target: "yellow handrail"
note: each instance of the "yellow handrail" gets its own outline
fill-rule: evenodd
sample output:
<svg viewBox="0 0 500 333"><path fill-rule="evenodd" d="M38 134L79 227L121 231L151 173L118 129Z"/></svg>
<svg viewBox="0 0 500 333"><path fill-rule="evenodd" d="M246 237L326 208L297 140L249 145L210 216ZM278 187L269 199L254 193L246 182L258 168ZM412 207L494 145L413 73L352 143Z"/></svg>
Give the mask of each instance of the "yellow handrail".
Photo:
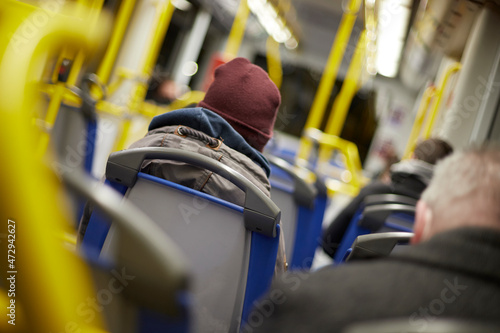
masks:
<svg viewBox="0 0 500 333"><path fill-rule="evenodd" d="M325 129L325 133L339 136L342 129L353 98L361 86L360 79L363 68L365 58L366 38L366 30L364 30L359 37L356 48L345 77L340 91L336 97Z"/></svg>
<svg viewBox="0 0 500 333"><path fill-rule="evenodd" d="M97 75L101 81L107 84L118 54L124 36L134 8L137 0L123 0L117 15L115 23L109 43L109 45L97 71Z"/></svg>
<svg viewBox="0 0 500 333"><path fill-rule="evenodd" d="M270 35L267 39L266 43L267 57L267 61L268 73L271 79L276 85L279 89L281 86L283 77L282 76L282 67L280 55L279 43L274 40Z"/></svg>
<svg viewBox="0 0 500 333"><path fill-rule="evenodd" d="M460 70L461 64L457 62L450 66L445 73L442 78L437 91L431 108L431 112L425 125L422 137L425 139L429 138L433 128L434 122L439 111L439 107L445 90L447 86L450 76Z"/></svg>
<svg viewBox="0 0 500 333"><path fill-rule="evenodd" d="M365 58L366 38L366 30L364 30L359 37L356 48L340 91L334 101L326 127L325 133L330 135L339 136L344 125L347 114L353 98L356 93L362 84L360 81ZM331 156L331 148L320 143L318 158L319 163L325 163Z"/></svg>
<svg viewBox="0 0 500 333"><path fill-rule="evenodd" d="M346 11L343 15L338 29L322 76L310 111L305 126L305 130L312 128L319 128L324 115L325 110L344 54L346 45L347 45L362 2L361 0L350 0ZM311 147L310 143L305 138L301 138L300 144L298 158L303 160L307 160Z"/></svg>
<svg viewBox="0 0 500 333"><path fill-rule="evenodd" d="M170 111L179 109L184 108L190 105L195 105L201 101L205 97L205 92L201 91L189 91L184 94L178 98L167 105L157 105L147 101L143 102L141 107L140 112L143 116L150 118Z"/></svg>
<svg viewBox="0 0 500 333"><path fill-rule="evenodd" d="M60 332L79 329L83 332L98 331L88 326L103 327L99 312L93 312L93 318L78 315L88 300L96 297L87 268L79 258L64 248L58 236L61 232L70 231L71 227L60 207L66 207L60 200L60 190L55 176L34 154L35 133L30 126L30 115L39 97L28 83L33 77L33 70L39 68L40 62L48 52L64 45L77 46L87 52L98 47L101 34L89 32L88 23L73 15L75 8L69 5L64 8L64 15L54 15L43 27L39 27L24 43L12 44L7 37L0 37L0 52L3 56L0 65L0 142L3 169L0 178L2 193L1 209L2 227L7 225L7 220L12 219L15 230L16 262L9 270L17 270L15 303L23 306L25 317L16 318L27 325L30 332ZM33 19L29 12L39 15L47 15L43 10L33 11L33 7L13 0L3 0L0 5L1 17L9 17L8 23L2 22L0 35L10 36L9 31L22 36L25 23ZM2 267L1 273L3 281L8 270Z"/></svg>
<svg viewBox="0 0 500 333"><path fill-rule="evenodd" d="M403 154L403 159L408 159L413 151L419 134L421 131L424 120L430 105L431 101L435 96L436 92L436 86L432 85L427 87L422 96L417 113L417 114L413 123L412 129Z"/></svg>
<svg viewBox="0 0 500 333"><path fill-rule="evenodd" d="M42 132L38 141L38 145L37 156L42 157L46 152L49 144L50 138L50 131L53 127L56 120L57 116L65 90L65 83L59 82L55 84L55 88L50 101L48 105L46 114L45 115L44 123L46 131Z"/></svg>
<svg viewBox="0 0 500 333"><path fill-rule="evenodd" d="M234 20L229 34L225 50L225 55L230 58L236 57L238 53L242 41L244 36L246 24L250 11L246 0L240 0L239 6Z"/></svg>
<svg viewBox="0 0 500 333"><path fill-rule="evenodd" d="M189 91L178 98L168 105L168 109L170 110L174 110L178 109L183 108L191 104L196 104L200 102L204 98L205 94L205 92L201 91Z"/></svg>
<svg viewBox="0 0 500 333"><path fill-rule="evenodd" d="M118 117L122 117L125 114L126 108L104 100L99 100L96 104L96 112L107 114ZM64 92L62 97L62 101L67 105L74 107L81 107L81 97L77 95L68 87L64 87ZM46 84L40 84L40 91L46 94L52 99L55 93L57 93L58 85Z"/></svg>
<svg viewBox="0 0 500 333"><path fill-rule="evenodd" d="M148 51L145 55L141 74L149 78L151 75L159 54L173 14L176 7L169 1L157 2L157 14L154 20L155 24L153 24L150 47Z"/></svg>
<svg viewBox="0 0 500 333"><path fill-rule="evenodd" d="M128 107L132 114L138 114L147 93L147 80L151 75L153 69L159 54L164 38L169 26L175 8L171 2L172 1L158 1L157 4L156 15L152 26L151 39L146 53L145 53L141 68L139 75L147 79L137 83L131 93L132 97L130 98ZM131 118L127 116L124 120L121 132L116 141L115 146L115 150L121 150L125 148L131 125Z"/></svg>
<svg viewBox="0 0 500 333"><path fill-rule="evenodd" d="M77 50L64 47L59 58L52 77L56 87L48 105L44 121L44 123L48 131L42 133L38 142L38 156L43 156L46 152L50 139L50 129L52 129L55 123L60 106L66 92L66 85L71 86L75 85L84 63L85 59L85 54L81 50ZM89 2L88 0L80 0L78 3L77 12L79 17L85 18L88 23L88 28L92 29L97 22L104 0L93 0ZM58 82L57 73L64 58L73 59L73 62L66 83Z"/></svg>
<svg viewBox="0 0 500 333"><path fill-rule="evenodd" d="M304 134L304 139L309 141L311 144L314 140L321 146L327 148L330 153L337 151L341 153L344 159L345 169L341 176L340 180L328 178L327 177L326 184L329 190L329 194L340 193L351 195L355 195L359 192L360 188L366 184L367 180L362 174L362 168L357 147L354 143L351 142L334 135L326 134L319 130L315 129L307 129Z"/></svg>
<svg viewBox="0 0 500 333"><path fill-rule="evenodd" d="M104 4L104 0L79 0L79 7L83 13L82 17L83 17L88 21L89 29L93 29L95 25L98 21L102 8ZM67 83L70 87L76 84L77 80L83 66L86 55L80 50L77 53L75 58L70 72L68 78Z"/></svg>

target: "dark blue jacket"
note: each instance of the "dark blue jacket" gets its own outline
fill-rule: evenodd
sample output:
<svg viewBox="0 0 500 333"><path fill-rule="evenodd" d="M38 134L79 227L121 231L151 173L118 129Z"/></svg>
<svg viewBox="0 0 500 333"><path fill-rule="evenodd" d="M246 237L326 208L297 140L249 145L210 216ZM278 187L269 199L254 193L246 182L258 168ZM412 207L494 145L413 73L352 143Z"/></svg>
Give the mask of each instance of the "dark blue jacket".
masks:
<svg viewBox="0 0 500 333"><path fill-rule="evenodd" d="M149 126L149 131L165 126L180 125L187 126L200 131L212 137L220 139L229 147L245 155L261 167L269 178L270 168L269 163L265 157L258 151L248 144L242 136L223 118L214 112L205 108L197 107L194 108L187 108L176 110L154 117Z"/></svg>

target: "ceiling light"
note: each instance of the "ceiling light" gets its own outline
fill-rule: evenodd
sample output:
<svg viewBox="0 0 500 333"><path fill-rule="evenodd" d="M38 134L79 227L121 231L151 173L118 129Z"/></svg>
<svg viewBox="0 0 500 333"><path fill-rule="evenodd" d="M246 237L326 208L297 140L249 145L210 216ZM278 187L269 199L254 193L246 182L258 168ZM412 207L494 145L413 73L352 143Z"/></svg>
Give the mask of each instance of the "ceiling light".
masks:
<svg viewBox="0 0 500 333"><path fill-rule="evenodd" d="M271 36L276 42L280 43L284 43L288 42L292 47L288 48L296 48L298 44L297 40L293 36L290 30L286 25L282 17L279 16L277 11L271 3L266 0L248 0L248 4L249 8L252 12L257 18L259 22L264 28L269 36Z"/></svg>
<svg viewBox="0 0 500 333"><path fill-rule="evenodd" d="M189 1L185 0L171 0L172 5L178 9L184 11L191 9L192 5Z"/></svg>
<svg viewBox="0 0 500 333"><path fill-rule="evenodd" d="M382 0L378 11L377 34L377 49L376 62L377 72L384 76L391 77L395 77L397 74L402 51L405 41L407 28L410 16L410 0Z"/></svg>

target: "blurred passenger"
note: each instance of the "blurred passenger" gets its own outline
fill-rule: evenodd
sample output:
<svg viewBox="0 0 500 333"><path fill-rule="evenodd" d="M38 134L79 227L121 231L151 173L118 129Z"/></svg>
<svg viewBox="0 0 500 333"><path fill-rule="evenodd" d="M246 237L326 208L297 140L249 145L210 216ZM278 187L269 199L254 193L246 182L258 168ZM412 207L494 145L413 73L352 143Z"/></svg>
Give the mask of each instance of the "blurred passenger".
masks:
<svg viewBox="0 0 500 333"><path fill-rule="evenodd" d="M323 249L329 256L333 257L353 217L362 204L366 196L374 194L396 194L408 196L415 199L419 199L420 195L429 183L432 177L434 164L440 159L452 153L452 147L446 142L440 139L432 138L420 142L415 148L411 158L392 165L390 171L390 182L376 181L364 187L360 192L337 216L331 223L323 235L322 243Z"/></svg>
<svg viewBox="0 0 500 333"><path fill-rule="evenodd" d="M454 154L438 163L433 179L417 204L416 219L412 244L385 258L345 264L341 266L329 267L310 274L302 273L286 274L274 283L267 297L259 303L251 313L248 326L241 332L340 332L350 324L366 321L401 318L408 321L415 331L424 331L429 323L438 318L472 320L500 324L500 178L500 149L484 148Z"/></svg>
<svg viewBox="0 0 500 333"><path fill-rule="evenodd" d="M169 104L181 96L187 90L182 88L184 87L178 85L174 80L172 80L168 74L161 73L159 74L154 74L150 81L147 93L145 99L148 100L152 100L159 104Z"/></svg>
<svg viewBox="0 0 500 333"><path fill-rule="evenodd" d="M382 170L372 178L386 184L391 184L391 167L400 161L396 153L394 148L391 143L384 151L379 153L383 159L384 163Z"/></svg>
<svg viewBox="0 0 500 333"><path fill-rule="evenodd" d="M273 133L273 128L281 99L280 92L264 70L243 58L237 58L216 68L214 80L207 91L204 100L199 103L198 107L176 110L154 117L149 126L149 131L144 138L132 144L130 148L149 147L162 147L177 148L205 155L224 164L237 171L249 180L268 196L270 196L270 184L268 179L270 171L268 162L261 152ZM179 162L164 160L146 160L142 166L142 172L166 179L239 205L243 205L245 196L244 192L228 180L205 169Z"/></svg>

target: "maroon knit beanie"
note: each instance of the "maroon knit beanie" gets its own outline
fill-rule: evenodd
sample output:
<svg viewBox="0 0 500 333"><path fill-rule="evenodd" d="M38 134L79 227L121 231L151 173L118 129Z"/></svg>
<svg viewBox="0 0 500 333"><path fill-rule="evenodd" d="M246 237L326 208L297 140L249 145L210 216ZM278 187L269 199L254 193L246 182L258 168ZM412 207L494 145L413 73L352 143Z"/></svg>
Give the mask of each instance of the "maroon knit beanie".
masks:
<svg viewBox="0 0 500 333"><path fill-rule="evenodd" d="M215 112L221 116L253 147L261 152L272 135L273 129L278 109L281 99L279 90L262 68L253 64L244 58L236 58L215 69L214 80L208 89L204 99L197 105Z"/></svg>

